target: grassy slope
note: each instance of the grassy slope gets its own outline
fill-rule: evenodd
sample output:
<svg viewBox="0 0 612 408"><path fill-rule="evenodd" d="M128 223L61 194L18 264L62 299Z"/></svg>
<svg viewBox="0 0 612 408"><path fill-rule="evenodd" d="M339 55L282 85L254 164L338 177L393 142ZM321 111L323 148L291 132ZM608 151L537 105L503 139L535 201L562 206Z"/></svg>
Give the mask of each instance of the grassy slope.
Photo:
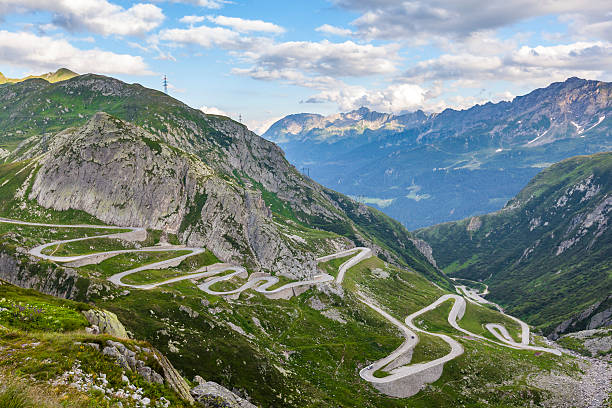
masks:
<svg viewBox="0 0 612 408"><path fill-rule="evenodd" d="M0 281L0 406L20 408L37 407L100 408L116 405L119 400L115 398L108 399L104 394L95 391L83 392L67 386L50 386L48 382L56 379L73 368L77 362L83 371L96 377L105 374L110 387L117 389L125 387L121 375L126 374L132 384L143 388L144 394L155 402L162 396L178 407L186 406L168 386L148 383L136 373L124 370L110 359L105 357L98 351L80 343L96 343L102 347L107 340L119 340L107 335L89 335L83 330L89 324L80 312L91 309L89 305L51 297L32 290L25 290ZM127 346L151 347L146 342L120 339ZM126 399L121 401L125 407L133 406L133 401Z"/></svg>
<svg viewBox="0 0 612 408"><path fill-rule="evenodd" d="M529 389L516 378L516 371L533 372L541 369L539 362L533 363L529 355L515 355L503 349L493 349L488 346L466 344L466 348L488 353L503 362L503 366L492 371L486 368L482 358L476 366L479 372L468 385L448 391L444 381L456 382L465 378L464 365L449 364L443 380L409 400L385 398L358 377L357 369L388 354L402 342L395 328L356 299L355 290L365 291L399 318L432 302L443 292L427 281L422 275L392 266L376 258L363 261L349 270L345 279L345 296L341 297L311 290L288 301L268 299L251 291L234 300L202 294L189 280L147 291L131 290L130 295L114 296L94 300L97 304L116 312L138 338L146 338L166 354L188 379L196 374L243 391L263 406L296 406L424 407L453 404L458 398L468 406L482 406L479 397L497 401L503 406L520 406L527 398L508 395L507 390L522 391ZM446 353L448 346L424 335L414 354L414 362L436 358ZM112 268L108 265L114 258L101 263L80 268L96 281L91 269L99 270L100 278L128 265L130 259L124 259ZM322 302L327 310L336 310L345 322L339 322L326 317L310 305L314 297ZM199 313L194 319L179 309L182 304ZM67 352L69 344L50 351L57 353ZM530 390L526 395L531 399L540 392ZM190 266L181 264L176 269L181 272ZM548 355L541 360L549 365ZM565 371L571 369L561 360ZM492 386L491 379L501 382ZM196 266L205 260L196 260Z"/></svg>
<svg viewBox="0 0 612 408"><path fill-rule="evenodd" d="M469 220L443 224L417 231L417 235L431 244L438 264L448 273L454 276L477 280L483 280L489 284L492 299L508 308L509 312L523 318L546 331L568 317L607 295L612 288L612 278L609 273L611 265L608 254L612 245L612 235L609 228L591 244L595 231L591 228L585 237L560 255L556 255L557 247L561 241L569 239L567 234L572 222L591 212L612 189L612 153L603 153L569 159L547 169L531 181L508 205L518 207L479 217L483 224L477 231L467 231ZM593 175L593 183L600 186L599 192L588 200L582 200L584 193L575 193L562 207L555 207L566 190ZM533 248L533 252L526 259L519 261L527 248ZM532 229L536 219L541 224Z"/></svg>

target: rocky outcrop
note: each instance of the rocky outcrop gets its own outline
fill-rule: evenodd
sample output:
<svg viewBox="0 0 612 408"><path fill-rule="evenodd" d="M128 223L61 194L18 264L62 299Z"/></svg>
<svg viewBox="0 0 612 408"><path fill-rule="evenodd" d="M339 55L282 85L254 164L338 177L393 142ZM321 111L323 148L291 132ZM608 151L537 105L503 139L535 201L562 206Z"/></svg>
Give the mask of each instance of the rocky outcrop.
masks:
<svg viewBox="0 0 612 408"><path fill-rule="evenodd" d="M122 338L129 338L125 328L114 313L104 310L94 309L82 312L91 325L96 326L99 330L99 332Z"/></svg>
<svg viewBox="0 0 612 408"><path fill-rule="evenodd" d="M425 257L433 266L437 268L437 265L434 257L433 256L433 250L431 246L426 242L424 240L418 239L414 238L416 239L411 239L411 241L414 245Z"/></svg>
<svg viewBox="0 0 612 408"><path fill-rule="evenodd" d="M196 401L201 403L208 407L215 408L256 408L256 406L228 390L224 387L212 381L205 381L199 377L196 377L195 382L199 383L196 387L191 390L191 394Z"/></svg>
<svg viewBox="0 0 612 408"><path fill-rule="evenodd" d="M467 231L472 232L479 230L482 225L482 220L478 217L472 217L467 227Z"/></svg>
<svg viewBox="0 0 612 408"><path fill-rule="evenodd" d="M88 297L88 293L90 288L89 281L85 278L81 277L76 271L68 268L63 268L54 264L32 261L27 257L16 253L8 249L4 249L0 248L0 279L17 286L30 289L35 289L43 293L58 297L79 300L84 300Z"/></svg>
<svg viewBox="0 0 612 408"><path fill-rule="evenodd" d="M581 331L564 335L560 339L560 343L563 344L563 339L567 338L572 339L572 343L577 341L582 347L581 353L590 357L599 357L605 360L612 361L612 328L606 328L604 329L593 329Z"/></svg>
<svg viewBox="0 0 612 408"><path fill-rule="evenodd" d="M161 367L163 371L164 378L171 387L183 400L191 402L194 400L191 395L189 386L185 380L166 357L163 354L156 350L154 350L157 360Z"/></svg>
<svg viewBox="0 0 612 408"><path fill-rule="evenodd" d="M596 302L580 313L564 321L556 327L548 337L553 340L557 339L563 334L583 330L590 330L602 327L612 326L612 295L609 295L607 298Z"/></svg>
<svg viewBox="0 0 612 408"><path fill-rule="evenodd" d="M136 346L128 347L121 342L110 340L106 340L106 345L102 350L102 354L114 360L116 364L127 370L136 372L148 382L162 384L166 383L178 394L181 399L190 403L194 402L187 383L165 356L155 349ZM153 357L161 369L163 376L138 356L148 355Z"/></svg>

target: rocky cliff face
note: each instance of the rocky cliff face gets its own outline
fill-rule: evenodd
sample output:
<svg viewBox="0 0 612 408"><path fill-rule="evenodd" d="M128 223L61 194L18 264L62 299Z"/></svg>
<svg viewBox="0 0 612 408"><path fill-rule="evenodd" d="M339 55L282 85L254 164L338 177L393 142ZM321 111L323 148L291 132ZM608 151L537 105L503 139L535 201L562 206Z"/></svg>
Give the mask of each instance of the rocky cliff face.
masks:
<svg viewBox="0 0 612 408"><path fill-rule="evenodd" d="M207 247L224 260L237 262L254 261L258 267L271 270L279 270L294 276L301 276L317 270L313 256L290 246L290 241L282 240L259 191L246 189L231 180L223 179L219 173L202 161L162 141L159 137L104 113L98 113L83 127L62 132L52 139L47 152L38 160L39 165L28 199L35 200L44 207L62 211L73 209L82 210L109 224L127 226L141 226L179 234L186 244ZM24 158L39 152L31 150ZM235 146L236 156L240 155L240 148ZM268 186L279 182L269 180Z"/></svg>

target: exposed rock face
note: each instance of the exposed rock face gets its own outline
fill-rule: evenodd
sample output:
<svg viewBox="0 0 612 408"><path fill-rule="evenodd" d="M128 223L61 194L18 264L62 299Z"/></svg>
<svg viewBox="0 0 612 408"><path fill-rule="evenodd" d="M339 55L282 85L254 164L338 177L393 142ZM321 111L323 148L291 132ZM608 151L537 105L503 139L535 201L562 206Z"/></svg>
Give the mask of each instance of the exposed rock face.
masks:
<svg viewBox="0 0 612 408"><path fill-rule="evenodd" d="M47 294L68 299L85 300L88 296L89 289L90 289L88 280L78 275L78 273L72 269L59 267L53 264L40 265L26 257L6 251L0 250L0 279L23 288L34 289Z"/></svg>
<svg viewBox="0 0 612 408"><path fill-rule="evenodd" d="M82 128L64 131L54 138L35 178L29 198L46 207L58 210L77 209L85 211L110 224L130 226L143 226L179 234L186 244L207 247L223 260L244 262L245 253L260 268L285 271L288 275L298 277L315 273L314 255L291 246L291 241L281 239L276 227L272 222L269 208L265 204L259 191L245 189L224 179L213 169L191 155L171 147L152 134L103 113L98 113ZM248 160L241 162L239 148L234 146L237 161L227 166L244 167ZM272 186L280 182L270 174L269 179L261 180Z"/></svg>
<svg viewBox="0 0 612 408"><path fill-rule="evenodd" d="M194 401L191 395L189 386L185 380L166 357L158 351L154 350L157 360L161 366L163 370L163 374L164 378L175 392L185 401Z"/></svg>
<svg viewBox="0 0 612 408"><path fill-rule="evenodd" d="M129 371L135 371L147 381L162 384L165 382L184 400L193 404L194 400L190 394L189 387L186 382L169 361L160 352L155 349L143 348L136 346L132 349L119 342L108 340L101 353L115 360L118 365ZM139 353L143 353L152 354L163 370L163 376L150 367L146 365L144 361L138 358Z"/></svg>
<svg viewBox="0 0 612 408"><path fill-rule="evenodd" d="M101 113L96 115L81 129L64 131L56 136L51 143L49 154L42 160L42 165L34 182L29 198L36 200L45 207L58 210L81 209L109 223L133 226L144 226L177 232L186 211L187 200L194 197L199 177L204 178L212 176L213 172L199 161L191 161L169 149L162 149L155 137L136 127L130 126L108 115Z"/></svg>
<svg viewBox="0 0 612 408"><path fill-rule="evenodd" d="M110 335L121 338L129 338L126 330L115 314L109 311L92 309L93 310L84 311L83 314L91 324L98 327L101 333L109 334Z"/></svg>
<svg viewBox="0 0 612 408"><path fill-rule="evenodd" d="M415 246L426 258L434 267L438 267L437 266L434 256L433 258L433 249L428 243L423 240L419 239L411 239L411 241Z"/></svg>
<svg viewBox="0 0 612 408"><path fill-rule="evenodd" d="M191 393L195 400L210 407L221 408L256 408L256 406L233 393L215 382L209 381L210 382L201 381L199 385L192 389Z"/></svg>
<svg viewBox="0 0 612 408"><path fill-rule="evenodd" d="M478 217L472 217L467 227L467 231L474 232L472 231L477 231L482 226L482 222L480 218Z"/></svg>
<svg viewBox="0 0 612 408"><path fill-rule="evenodd" d="M601 329L591 329L572 333L562 336L562 338L571 338L576 340L583 345L586 355L590 354L591 357L599 357L601 354L601 359L612 361L612 327Z"/></svg>
<svg viewBox="0 0 612 408"><path fill-rule="evenodd" d="M580 313L564 321L556 327L548 337L553 340L558 339L562 334L582 330L590 330L610 326L612 325L612 295L609 295L607 298L596 302Z"/></svg>

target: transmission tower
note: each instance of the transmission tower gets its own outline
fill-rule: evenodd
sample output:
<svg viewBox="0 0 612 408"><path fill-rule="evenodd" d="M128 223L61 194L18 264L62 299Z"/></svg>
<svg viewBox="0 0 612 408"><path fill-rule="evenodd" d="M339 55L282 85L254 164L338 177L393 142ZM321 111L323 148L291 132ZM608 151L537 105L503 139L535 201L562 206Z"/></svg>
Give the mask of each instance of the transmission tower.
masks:
<svg viewBox="0 0 612 408"><path fill-rule="evenodd" d="M168 88L167 77L165 74L163 80L164 91L167 95L168 93Z"/></svg>

